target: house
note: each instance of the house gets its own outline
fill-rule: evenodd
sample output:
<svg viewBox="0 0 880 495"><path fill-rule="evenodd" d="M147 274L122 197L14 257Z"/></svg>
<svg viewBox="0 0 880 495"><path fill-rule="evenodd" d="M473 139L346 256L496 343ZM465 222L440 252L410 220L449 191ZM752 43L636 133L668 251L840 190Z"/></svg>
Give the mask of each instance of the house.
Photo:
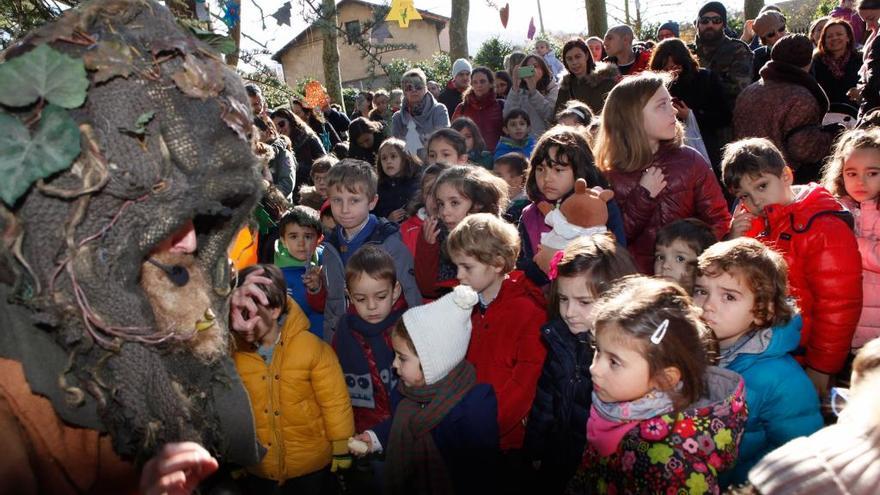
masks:
<svg viewBox="0 0 880 495"><path fill-rule="evenodd" d="M396 22L379 23L369 35L373 43L381 43L383 38L390 43L406 43L415 45L415 49L388 52L382 55L383 61L399 58L414 61L429 59L436 52L449 50L448 18L419 9L422 21L411 21L408 28L400 28ZM304 77L308 76L324 83L322 58L323 32L313 23L271 57L282 65L284 80L292 87ZM375 79L371 80L367 61L363 59L361 50L355 45L350 43L339 33L337 44L339 49L341 78L344 87L355 87L363 89L383 86L386 79L381 69L377 69ZM338 24L347 32L361 32L363 25L374 18L373 9L381 6L362 0L342 0L337 5Z"/></svg>

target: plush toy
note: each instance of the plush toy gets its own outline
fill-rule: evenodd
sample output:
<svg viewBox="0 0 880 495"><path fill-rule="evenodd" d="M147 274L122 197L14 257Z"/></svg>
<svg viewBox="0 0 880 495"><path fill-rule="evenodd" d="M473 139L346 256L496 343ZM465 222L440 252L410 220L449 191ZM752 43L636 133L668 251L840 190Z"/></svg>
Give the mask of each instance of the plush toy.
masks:
<svg viewBox="0 0 880 495"><path fill-rule="evenodd" d="M552 231L541 234L541 245L539 250L533 258L535 262L545 273L549 273L550 263L555 254L562 249L571 241L580 236L586 236L607 231L608 212L607 203L613 198L613 191L597 187L589 189L584 179L578 179L575 184L574 193L564 200L558 208L554 208L551 204L545 202L539 203L538 207L545 216L545 223L552 227Z"/></svg>

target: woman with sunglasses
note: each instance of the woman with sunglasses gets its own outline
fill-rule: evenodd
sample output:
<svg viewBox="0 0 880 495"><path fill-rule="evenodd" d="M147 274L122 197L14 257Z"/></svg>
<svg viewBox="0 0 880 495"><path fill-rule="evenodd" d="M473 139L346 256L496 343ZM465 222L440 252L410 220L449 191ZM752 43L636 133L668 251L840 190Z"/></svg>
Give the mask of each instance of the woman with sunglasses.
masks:
<svg viewBox="0 0 880 495"><path fill-rule="evenodd" d="M296 177L299 184L312 184L311 169L313 162L327 153L320 139L308 125L288 108L283 107L271 112L271 118L277 129L278 133L288 137L295 155L297 164Z"/></svg>
<svg viewBox="0 0 880 495"><path fill-rule="evenodd" d="M408 71L402 76L401 85L404 92L404 101L399 111L395 112L392 118L392 136L405 141L407 151L413 154L417 154L423 161L426 156L425 144L427 137L437 129L449 127L450 123L447 109L444 105L437 102L432 94L428 92L426 76L421 69L416 68Z"/></svg>

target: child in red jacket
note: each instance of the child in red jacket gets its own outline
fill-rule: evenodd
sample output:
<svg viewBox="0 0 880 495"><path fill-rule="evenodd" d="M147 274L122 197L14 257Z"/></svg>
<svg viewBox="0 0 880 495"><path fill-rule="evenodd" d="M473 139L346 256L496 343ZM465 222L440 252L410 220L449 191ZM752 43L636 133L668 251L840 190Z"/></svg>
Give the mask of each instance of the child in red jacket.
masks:
<svg viewBox="0 0 880 495"><path fill-rule="evenodd" d="M472 332L466 358L476 367L478 382L492 384L497 397L500 443L509 475L505 479L515 484L524 471L521 452L525 434L525 421L531 408L546 352L540 336L540 328L547 319L546 305L541 291L520 271L513 271L521 247L517 229L494 214L481 213L469 215L456 226L447 239L448 252L457 269L457 277L463 284L471 286L478 294L480 300L472 314Z"/></svg>
<svg viewBox="0 0 880 495"><path fill-rule="evenodd" d="M736 142L726 148L722 163L723 183L742 202L731 222L730 237L743 235L755 238L780 252L789 266L789 286L802 311L803 323L799 349L795 352L822 397L827 395L830 375L840 372L845 363L862 307L861 260L854 232L852 215L824 188L814 183L806 185L793 185L793 175L778 149L768 139L752 138Z"/></svg>

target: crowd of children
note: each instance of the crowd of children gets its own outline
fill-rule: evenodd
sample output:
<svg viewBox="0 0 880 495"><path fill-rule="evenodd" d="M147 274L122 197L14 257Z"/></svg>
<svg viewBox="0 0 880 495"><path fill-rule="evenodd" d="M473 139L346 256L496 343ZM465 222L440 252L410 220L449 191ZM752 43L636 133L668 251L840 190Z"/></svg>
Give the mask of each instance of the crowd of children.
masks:
<svg viewBox="0 0 880 495"><path fill-rule="evenodd" d="M259 284L268 297L260 330L240 335L236 361L251 395L261 437L273 456L251 471L252 483L288 483L312 494L315 480L356 460L350 483L368 493L714 493L750 481L769 482L764 460L792 440L816 434L831 418L822 407L834 386L846 381L857 351L875 345L880 334L880 260L880 130L853 130L840 137L822 183L798 184L780 152L769 140L751 137L726 146L718 180L703 155L685 145L666 76L649 72L624 78L612 88L597 119L588 106L572 99L556 116L557 125L533 135L530 111L515 109L501 115L503 135L485 142L472 110L488 105L487 92L468 93L450 127L435 130L424 142L424 161L373 121L361 116L352 123L348 159L316 159L310 170L313 185L300 190L300 203L281 217L272 265L240 274L244 284ZM579 195L593 206L565 207ZM377 106L370 117L388 114Z"/></svg>

